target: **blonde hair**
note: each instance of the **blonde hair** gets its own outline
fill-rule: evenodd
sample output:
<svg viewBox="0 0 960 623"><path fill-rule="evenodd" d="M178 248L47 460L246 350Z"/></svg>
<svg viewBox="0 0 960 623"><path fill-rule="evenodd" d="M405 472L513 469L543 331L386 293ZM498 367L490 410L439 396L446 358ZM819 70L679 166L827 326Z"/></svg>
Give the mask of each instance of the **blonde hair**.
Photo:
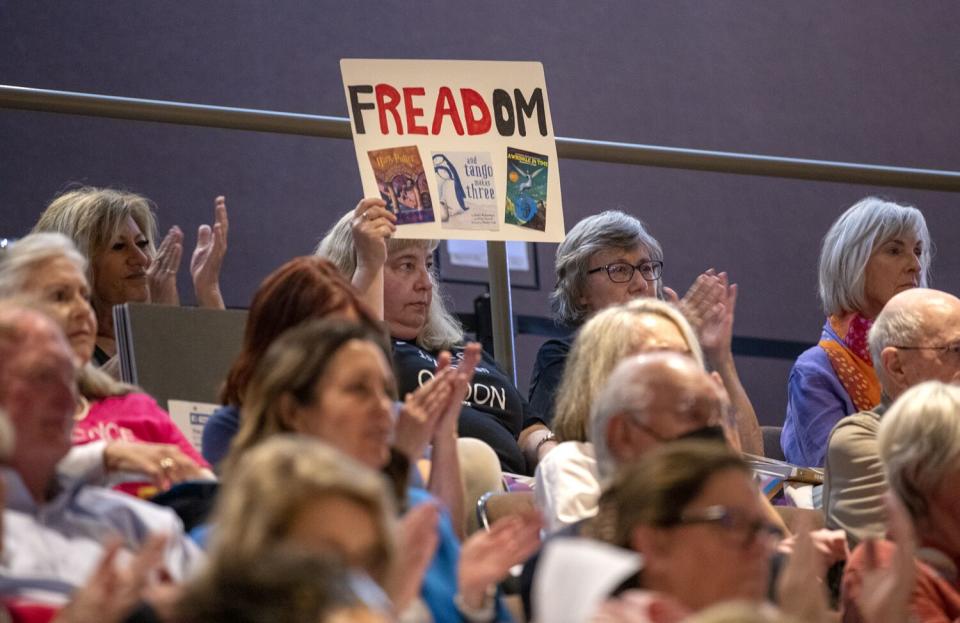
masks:
<svg viewBox="0 0 960 623"><path fill-rule="evenodd" d="M675 325L685 340L691 355L700 367L705 367L702 350L690 325L678 310L667 303L651 298L638 298L624 305L613 306L597 313L582 327L569 354L555 401L554 432L560 441L589 441L589 417L594 400L619 362L624 358L638 352L648 334L637 329L641 318L646 315L658 315Z"/></svg>
<svg viewBox="0 0 960 623"><path fill-rule="evenodd" d="M4 410L0 407L0 464L4 463L12 456L15 443L14 431L9 419Z"/></svg>
<svg viewBox="0 0 960 623"><path fill-rule="evenodd" d="M87 276L91 286L96 286L92 267L97 257L104 252L111 239L121 228L127 217L132 218L148 243L148 256L153 257L156 253L157 224L154 212L154 204L147 198L135 193L115 189L86 186L65 192L53 200L43 213L33 229L33 233L46 232L59 232L71 239L79 251L88 261Z"/></svg>
<svg viewBox="0 0 960 623"><path fill-rule="evenodd" d="M447 309L446 302L440 290L437 276L431 271L430 278L433 289L432 300L425 325L419 333L415 341L423 349L432 352L450 349L464 341L464 333L462 325L452 313ZM317 246L315 254L326 258L334 264L347 280L351 280L357 267L357 256L352 231L353 210L342 217L327 233ZM432 254L440 243L435 240L411 239L397 239L391 238L387 240L388 256L410 248L418 248Z"/></svg>
<svg viewBox="0 0 960 623"><path fill-rule="evenodd" d="M225 477L212 518L213 533L210 551L211 566L256 565L264 553L282 545L299 513L311 502L327 496L343 496L364 507L376 523L379 533L379 545L375 568L370 570L372 578L382 585L391 571L394 554L394 509L383 478L376 472L322 442L306 436L291 434L275 435L250 449Z"/></svg>
<svg viewBox="0 0 960 623"><path fill-rule="evenodd" d="M960 469L960 387L938 381L927 381L909 389L898 398L882 418L878 434L879 453L890 487L904 503L915 522L927 518L928 502L952 470Z"/></svg>

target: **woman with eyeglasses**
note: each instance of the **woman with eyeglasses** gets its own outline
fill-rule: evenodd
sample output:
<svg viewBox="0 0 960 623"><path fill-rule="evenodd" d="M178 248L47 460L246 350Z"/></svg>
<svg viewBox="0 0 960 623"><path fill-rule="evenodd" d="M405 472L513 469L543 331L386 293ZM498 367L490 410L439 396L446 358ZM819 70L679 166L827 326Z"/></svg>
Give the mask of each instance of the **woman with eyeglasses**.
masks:
<svg viewBox="0 0 960 623"><path fill-rule="evenodd" d="M550 430L559 400L557 394L568 356L577 331L594 314L613 305L623 304L637 298L652 297L676 303L695 329L709 367L720 374L736 411L743 450L762 455L762 437L753 408L739 380L731 350L732 328L737 287L728 283L726 274L709 270L699 277L681 302L674 291L662 285L663 254L660 244L647 230L640 220L624 212L611 210L585 218L570 229L557 251L555 265L557 282L551 297L556 324L571 330L570 336L548 339L539 350L531 377L529 399L532 410L543 418L540 426L526 428L519 441L529 463L535 463L557 444Z"/></svg>
<svg viewBox="0 0 960 623"><path fill-rule="evenodd" d="M768 520L747 463L723 445L701 440L685 440L663 445L621 470L601 501L602 512L610 511L611 523L603 538L615 545L642 553L643 561L640 572L620 587L619 601L605 604L603 615L593 620L614 621L680 620L685 616L725 601L742 600L759 603L764 600L769 582L770 560L781 534L780 529ZM632 609L632 618L624 619L616 614L626 605Z"/></svg>
<svg viewBox="0 0 960 623"><path fill-rule="evenodd" d="M787 411L780 444L788 461L801 466L820 466L824 464L831 430L845 416L872 409L880 404L881 388L867 344L867 336L875 318L895 294L913 287L926 287L932 252L930 236L922 213L915 208L868 196L850 208L835 221L823 240L819 263L819 296L827 317L818 344L802 353L794 364L789 377Z"/></svg>

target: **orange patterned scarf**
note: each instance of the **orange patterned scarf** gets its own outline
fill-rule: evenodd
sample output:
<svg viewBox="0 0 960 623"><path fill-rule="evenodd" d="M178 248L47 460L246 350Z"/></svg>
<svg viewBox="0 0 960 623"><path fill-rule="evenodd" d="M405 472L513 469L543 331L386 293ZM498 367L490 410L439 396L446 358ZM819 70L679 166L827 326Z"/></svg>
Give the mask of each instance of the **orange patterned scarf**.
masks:
<svg viewBox="0 0 960 623"><path fill-rule="evenodd" d="M836 374L858 410L870 410L881 402L881 387L870 357L867 344L867 334L873 322L856 313L843 321L837 316L830 316L828 320L832 329L840 338L842 342L826 339L820 341L819 346L825 350Z"/></svg>

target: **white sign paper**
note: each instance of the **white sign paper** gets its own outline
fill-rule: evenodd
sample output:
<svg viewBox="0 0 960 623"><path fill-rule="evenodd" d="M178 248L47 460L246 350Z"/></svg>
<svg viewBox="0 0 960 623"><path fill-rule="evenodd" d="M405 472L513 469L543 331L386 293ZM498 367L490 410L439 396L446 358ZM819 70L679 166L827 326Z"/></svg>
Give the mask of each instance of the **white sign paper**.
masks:
<svg viewBox="0 0 960 623"><path fill-rule="evenodd" d="M560 242L564 236L561 190L553 129L542 64L534 62L443 61L342 59L341 69L365 197L381 197L398 217L397 238L497 240Z"/></svg>
<svg viewBox="0 0 960 623"><path fill-rule="evenodd" d="M465 240L447 240L446 245L451 264L455 266L475 268L488 268L488 258L486 245L485 241ZM511 241L506 243L507 262L510 271L530 271L530 266L527 243L523 242Z"/></svg>
<svg viewBox="0 0 960 623"><path fill-rule="evenodd" d="M168 412L171 418L180 430L197 451L201 452L202 440L202 432L207 420L220 405L210 403L183 401L170 399L168 403Z"/></svg>

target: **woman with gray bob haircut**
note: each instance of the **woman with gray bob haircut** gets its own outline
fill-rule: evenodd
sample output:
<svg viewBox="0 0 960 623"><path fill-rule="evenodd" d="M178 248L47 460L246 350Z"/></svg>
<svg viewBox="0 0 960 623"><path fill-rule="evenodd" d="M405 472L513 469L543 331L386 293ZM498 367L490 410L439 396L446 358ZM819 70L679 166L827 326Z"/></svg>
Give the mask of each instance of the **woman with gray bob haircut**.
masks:
<svg viewBox="0 0 960 623"><path fill-rule="evenodd" d="M922 213L915 208L874 197L867 197L853 205L835 221L823 240L819 264L819 295L827 318L818 344L800 355L792 369L788 383L788 405L781 441L787 461L804 466L821 466L824 462L829 434L839 420L850 414L871 409L880 403L881 389L868 349L867 335L874 320L891 297L905 289L927 286L932 251L930 236Z"/></svg>
<svg viewBox="0 0 960 623"><path fill-rule="evenodd" d="M675 303L693 327L710 368L720 374L735 406L744 442L744 450L757 454L763 454L762 438L753 408L739 380L731 350L733 316L737 291L736 285L729 284L726 273L709 270L700 275L682 300L662 283L663 249L637 217L618 210L609 210L585 218L572 227L558 248L555 263L557 282L551 297L556 323L571 329L571 335L547 340L539 350L531 377L529 398L532 409L541 415L544 425L521 436L521 445L530 462L536 462L555 445L547 426L552 426L560 402L559 387L576 332L593 315L614 305L621 305L643 296Z"/></svg>

